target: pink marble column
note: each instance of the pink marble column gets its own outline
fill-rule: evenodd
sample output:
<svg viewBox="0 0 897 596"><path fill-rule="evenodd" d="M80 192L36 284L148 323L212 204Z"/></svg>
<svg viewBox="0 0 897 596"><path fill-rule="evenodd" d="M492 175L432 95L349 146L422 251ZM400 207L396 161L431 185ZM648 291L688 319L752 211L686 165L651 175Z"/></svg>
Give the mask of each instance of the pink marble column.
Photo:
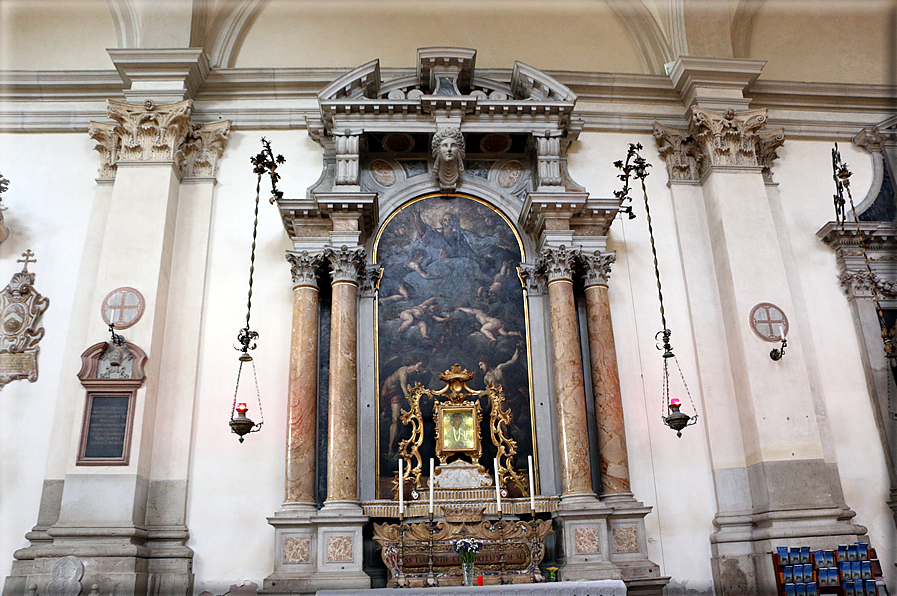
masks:
<svg viewBox="0 0 897 596"><path fill-rule="evenodd" d="M573 291L572 266L577 253L562 246L557 249L544 249L539 258L548 278L556 398L563 485L562 497L595 496L592 489L586 407L581 355Z"/></svg>
<svg viewBox="0 0 897 596"><path fill-rule="evenodd" d="M621 395L607 285L611 266L616 259L613 253L600 254L583 258L586 267L585 288L592 385L596 416L602 486L602 497L617 495L631 496L628 460Z"/></svg>
<svg viewBox="0 0 897 596"><path fill-rule="evenodd" d="M364 263L364 250L349 250L344 247L340 250L328 250L326 254L332 269L332 300L330 358L327 484L327 495L325 506L339 502L357 503L357 467L358 461L357 428L357 298L360 272Z"/></svg>
<svg viewBox="0 0 897 596"><path fill-rule="evenodd" d="M304 252L288 254L294 285L294 293L288 395L288 411L286 469L286 489L285 502L315 504L315 456L318 336L318 289L315 271L322 257Z"/></svg>

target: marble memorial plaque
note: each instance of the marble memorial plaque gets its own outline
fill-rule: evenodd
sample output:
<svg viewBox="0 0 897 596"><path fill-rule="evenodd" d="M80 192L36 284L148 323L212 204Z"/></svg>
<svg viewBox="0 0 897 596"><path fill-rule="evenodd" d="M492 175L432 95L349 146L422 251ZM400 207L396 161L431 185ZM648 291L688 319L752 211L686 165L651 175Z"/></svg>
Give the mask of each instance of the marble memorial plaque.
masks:
<svg viewBox="0 0 897 596"><path fill-rule="evenodd" d="M130 410L132 394L89 394L84 426L82 432L81 451L78 464L127 464L130 439Z"/></svg>

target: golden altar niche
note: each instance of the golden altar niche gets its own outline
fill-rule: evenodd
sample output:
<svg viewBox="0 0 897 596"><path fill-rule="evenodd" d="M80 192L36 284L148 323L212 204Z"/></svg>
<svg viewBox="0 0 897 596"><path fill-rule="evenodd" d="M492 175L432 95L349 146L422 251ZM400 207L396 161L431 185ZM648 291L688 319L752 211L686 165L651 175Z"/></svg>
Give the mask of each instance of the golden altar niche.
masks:
<svg viewBox="0 0 897 596"><path fill-rule="evenodd" d="M381 546L381 557L390 573L388 587L411 587L462 584L461 560L453 549L454 541L468 537L483 544L475 559L475 574L483 576L484 584L544 582L539 567L545 552L544 538L553 531L551 520L538 520L535 513L556 511L556 498L535 497L522 476L512 465L518 445L507 435L512 413L505 407L501 386L488 385L483 391L472 390L466 385L475 376L457 364L438 376L447 386L438 390L429 390L418 383L408 387L409 410L402 410L400 421L411 428L411 436L399 442L399 454L403 465L393 484L394 502L403 500L405 486L410 484L418 498L409 508L417 517L427 513L426 521L406 524L404 503L391 510L398 513L399 523L374 524L374 540ZM425 437L421 402L424 398L434 400L433 412L437 466L433 466L427 487L423 486L423 460L419 451ZM483 452L481 430L482 412L481 401L489 402L489 437L496 449L495 464L491 474L479 462ZM505 513L530 513L530 520L506 519ZM513 486L524 498L508 499L508 486ZM484 514L497 515L497 519L484 519ZM436 515L445 518L435 522Z"/></svg>

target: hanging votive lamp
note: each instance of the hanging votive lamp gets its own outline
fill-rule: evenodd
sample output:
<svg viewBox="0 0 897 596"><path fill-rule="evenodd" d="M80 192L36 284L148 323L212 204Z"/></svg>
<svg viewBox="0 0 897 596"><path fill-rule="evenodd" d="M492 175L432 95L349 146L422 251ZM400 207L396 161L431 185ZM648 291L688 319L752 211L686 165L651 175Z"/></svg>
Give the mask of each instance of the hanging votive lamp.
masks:
<svg viewBox="0 0 897 596"><path fill-rule="evenodd" d="M660 339L657 348L663 350L662 384L663 406L662 420L668 427L677 432L677 436L681 438L681 431L688 426L694 425L698 418L697 412L691 416L681 411L681 401L677 398L670 398L670 384L669 363L671 359L676 365L684 392L688 397L692 410L696 411L683 373L670 343L671 332L666 325L663 297L651 216L645 180L649 174L648 169L652 166L638 153L643 147L639 144L630 144L625 161L621 160L613 164L624 173L617 176L624 184L623 190L613 192L617 198L623 200L630 200L629 194L631 177L639 180L643 193L657 288L662 330L655 335L655 340Z"/></svg>
<svg viewBox="0 0 897 596"><path fill-rule="evenodd" d="M262 137L263 150L249 160L253 165L253 171L257 176L257 180L249 278L248 289L246 324L239 332L237 338L239 346L234 347L241 352L239 359L239 366L229 425L233 433L238 435L241 444L246 434L259 431L264 422L256 369L253 358L248 351L256 348L255 341L260 335L250 328L254 267L258 221L260 186L263 175L267 174L271 177L272 189L271 203L281 198L283 194L275 185L280 176L276 173L277 165L286 162L281 154L275 158L271 149L270 142ZM257 424L247 416L248 407L246 402L237 402L243 366L246 362L251 365L260 420Z"/></svg>

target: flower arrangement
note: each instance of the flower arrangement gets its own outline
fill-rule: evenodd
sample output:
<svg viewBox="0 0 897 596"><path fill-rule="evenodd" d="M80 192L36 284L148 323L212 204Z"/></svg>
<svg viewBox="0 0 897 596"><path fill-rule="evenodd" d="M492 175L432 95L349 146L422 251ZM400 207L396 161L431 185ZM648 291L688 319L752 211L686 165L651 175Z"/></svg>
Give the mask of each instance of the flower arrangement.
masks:
<svg viewBox="0 0 897 596"><path fill-rule="evenodd" d="M476 555L482 548L482 543L471 538L462 538L457 540L453 544L453 550L458 553L458 554L463 564L472 564Z"/></svg>

